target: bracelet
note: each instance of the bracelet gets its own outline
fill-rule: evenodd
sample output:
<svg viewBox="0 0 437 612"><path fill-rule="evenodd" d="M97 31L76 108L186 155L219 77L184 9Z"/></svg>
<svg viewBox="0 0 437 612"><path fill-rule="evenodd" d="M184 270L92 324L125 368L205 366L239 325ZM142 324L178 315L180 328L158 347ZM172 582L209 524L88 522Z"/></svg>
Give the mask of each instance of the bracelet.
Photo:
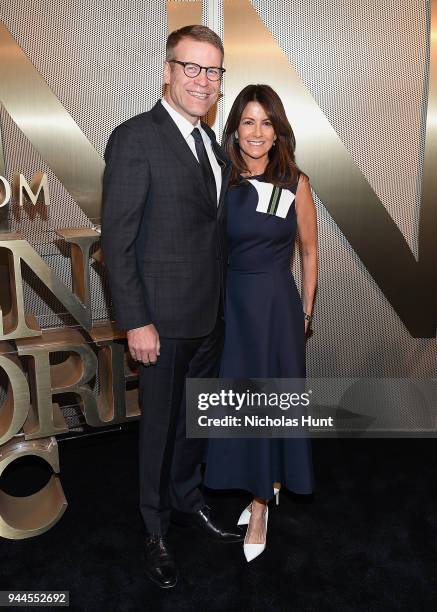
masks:
<svg viewBox="0 0 437 612"><path fill-rule="evenodd" d="M312 320L312 316L304 312L303 315L304 313L304 320L308 321L309 322L313 321Z"/></svg>

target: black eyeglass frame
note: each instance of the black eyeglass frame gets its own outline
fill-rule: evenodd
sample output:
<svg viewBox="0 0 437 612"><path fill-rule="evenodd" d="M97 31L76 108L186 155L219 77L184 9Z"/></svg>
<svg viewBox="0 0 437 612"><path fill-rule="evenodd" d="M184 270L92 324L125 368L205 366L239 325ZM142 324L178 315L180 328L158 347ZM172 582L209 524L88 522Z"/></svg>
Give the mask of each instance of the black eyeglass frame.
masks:
<svg viewBox="0 0 437 612"><path fill-rule="evenodd" d="M201 66L196 63L192 62L185 62L177 60L168 60L168 63L176 63L183 66L184 72L185 75L190 78L196 78L204 68L207 77L209 81L215 82L220 81L226 71L223 67L211 66L207 67ZM196 75L191 75L187 74L185 69L187 65L195 66L199 68L199 69ZM212 69L219 70L221 73L218 79L211 79L208 75L208 70Z"/></svg>

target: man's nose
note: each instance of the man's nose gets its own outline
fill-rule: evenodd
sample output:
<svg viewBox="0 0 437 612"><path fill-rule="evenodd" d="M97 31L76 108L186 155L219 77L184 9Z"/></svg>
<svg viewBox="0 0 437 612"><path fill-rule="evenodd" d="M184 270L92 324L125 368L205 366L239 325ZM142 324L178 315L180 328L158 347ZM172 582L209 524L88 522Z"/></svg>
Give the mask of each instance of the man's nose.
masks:
<svg viewBox="0 0 437 612"><path fill-rule="evenodd" d="M208 85L208 81L206 73L207 68L201 68L200 73L196 76L194 80L198 83L203 86L207 86Z"/></svg>

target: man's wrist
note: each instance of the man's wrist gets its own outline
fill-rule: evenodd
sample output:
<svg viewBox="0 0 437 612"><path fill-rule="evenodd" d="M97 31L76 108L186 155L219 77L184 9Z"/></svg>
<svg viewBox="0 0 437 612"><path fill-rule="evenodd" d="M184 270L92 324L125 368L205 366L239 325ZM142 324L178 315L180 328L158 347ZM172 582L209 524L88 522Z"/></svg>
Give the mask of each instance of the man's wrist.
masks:
<svg viewBox="0 0 437 612"><path fill-rule="evenodd" d="M147 322L137 326L133 327L125 330L126 334L130 332L138 330L148 326L152 325L152 322Z"/></svg>

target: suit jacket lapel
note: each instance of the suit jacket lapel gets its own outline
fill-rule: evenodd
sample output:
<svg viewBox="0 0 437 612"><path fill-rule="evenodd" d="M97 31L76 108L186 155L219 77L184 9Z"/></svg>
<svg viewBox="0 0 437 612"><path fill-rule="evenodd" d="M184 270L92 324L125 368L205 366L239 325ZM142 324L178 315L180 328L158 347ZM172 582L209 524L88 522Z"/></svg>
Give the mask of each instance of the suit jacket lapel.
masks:
<svg viewBox="0 0 437 612"><path fill-rule="evenodd" d="M209 205L210 197L203 178L201 167L193 154L188 144L182 135L180 131L162 104L158 101L151 111L155 121L159 126L160 132L165 140L167 145L171 148L176 155L179 161L186 166L189 171L193 174L205 199Z"/></svg>
<svg viewBox="0 0 437 612"><path fill-rule="evenodd" d="M229 180L231 165L230 161L216 140L213 130L206 124L202 123L202 127L207 133L211 140L214 153L222 171L222 183L218 206L216 202L212 202L203 178L201 167L192 152L189 146L176 125L159 100L151 110L154 120L159 126L160 132L165 139L167 144L177 156L181 163L185 165L189 171L193 174L208 206L213 204L218 216L222 214L224 207L224 202Z"/></svg>

